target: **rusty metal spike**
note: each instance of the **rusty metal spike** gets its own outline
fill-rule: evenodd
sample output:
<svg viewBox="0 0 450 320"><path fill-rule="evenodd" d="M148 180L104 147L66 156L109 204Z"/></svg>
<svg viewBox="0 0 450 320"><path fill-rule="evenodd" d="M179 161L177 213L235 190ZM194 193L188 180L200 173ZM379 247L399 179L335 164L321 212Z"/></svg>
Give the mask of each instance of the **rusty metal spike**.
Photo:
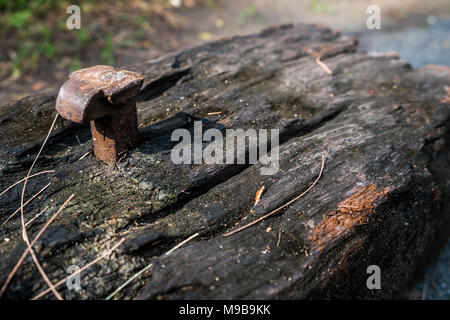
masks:
<svg viewBox="0 0 450 320"><path fill-rule="evenodd" d="M144 81L144 77L137 73L125 70L117 70L110 66L100 65L79 70L70 74L69 79L60 89L56 102L56 110L63 117L77 123L85 123L90 122L94 148L94 153L97 158L108 164L114 164L117 160L119 154L136 146L138 139L136 104L135 99Z"/></svg>

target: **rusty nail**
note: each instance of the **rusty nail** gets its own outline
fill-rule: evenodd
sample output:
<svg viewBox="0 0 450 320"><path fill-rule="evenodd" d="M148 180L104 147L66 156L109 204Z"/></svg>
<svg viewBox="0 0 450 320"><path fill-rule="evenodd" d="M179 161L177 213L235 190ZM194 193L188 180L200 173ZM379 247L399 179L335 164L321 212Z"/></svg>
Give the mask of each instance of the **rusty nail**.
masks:
<svg viewBox="0 0 450 320"><path fill-rule="evenodd" d="M94 153L97 158L108 164L113 164L118 160L118 155L136 146L138 139L136 104L135 99L143 83L144 77L137 73L125 70L117 70L110 66L99 65L70 73L69 79L60 89L56 102L56 110L63 117L77 123L85 123L90 122L94 148Z"/></svg>

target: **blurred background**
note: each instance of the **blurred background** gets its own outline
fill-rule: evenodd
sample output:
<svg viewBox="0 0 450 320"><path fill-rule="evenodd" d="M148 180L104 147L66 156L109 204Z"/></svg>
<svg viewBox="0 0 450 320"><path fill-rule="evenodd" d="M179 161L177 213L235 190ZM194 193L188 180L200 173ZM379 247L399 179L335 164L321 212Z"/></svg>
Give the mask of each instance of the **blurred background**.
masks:
<svg viewBox="0 0 450 320"><path fill-rule="evenodd" d="M81 68L99 64L122 66L140 63L169 52L232 35L255 33L270 25L289 22L318 23L327 25L334 29L340 29L344 34L355 36L360 40L360 50L374 52L396 51L415 68L428 64L450 64L450 0L425 1L421 0L252 0L142 0L116 1L0 0L0 101L4 104L42 90L58 88L67 78L69 73ZM412 299L450 299L450 245L448 244L439 258L401 297ZM81 30L67 30L66 20L69 16L65 10L74 3L81 8ZM369 5L378 5L381 10L381 30L369 30L365 24L369 15L365 12Z"/></svg>

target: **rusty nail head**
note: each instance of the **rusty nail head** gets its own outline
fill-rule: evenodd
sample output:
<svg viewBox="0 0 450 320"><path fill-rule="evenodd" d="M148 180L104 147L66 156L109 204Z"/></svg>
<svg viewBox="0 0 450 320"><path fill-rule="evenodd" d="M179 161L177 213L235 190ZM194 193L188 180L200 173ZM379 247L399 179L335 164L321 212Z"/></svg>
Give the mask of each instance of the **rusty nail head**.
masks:
<svg viewBox="0 0 450 320"><path fill-rule="evenodd" d="M114 164L117 160L119 154L136 146L138 139L136 104L135 98L139 92L144 80L143 76L137 73L125 70L117 70L110 66L99 65L70 73L69 79L60 89L56 102L56 110L63 117L77 123L85 123L90 122L94 148L94 153L97 158L108 164Z"/></svg>

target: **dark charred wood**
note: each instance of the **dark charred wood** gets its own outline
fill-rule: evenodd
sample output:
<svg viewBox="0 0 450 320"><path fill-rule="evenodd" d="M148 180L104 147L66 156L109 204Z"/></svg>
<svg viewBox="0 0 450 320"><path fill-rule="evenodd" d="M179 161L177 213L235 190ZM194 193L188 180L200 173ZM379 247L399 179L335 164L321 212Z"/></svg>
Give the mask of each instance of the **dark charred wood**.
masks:
<svg viewBox="0 0 450 320"><path fill-rule="evenodd" d="M59 118L47 144L33 171L52 170L56 172L29 179L25 201L51 181L51 185L25 208L25 220L29 221L46 207L45 211L27 226L31 239L72 192L76 196L34 246L46 274L55 282L65 277L70 265L83 266L124 237L124 242L114 254L81 273L81 291L70 290L64 285L58 288L64 298L105 298L135 273L153 262L152 268L123 289L115 298L165 299L170 298L391 298L412 280L415 273L449 235L450 147L449 67L427 66L414 71L408 63L392 55L371 56L356 51L356 40L321 26L305 25L271 27L257 35L229 38L165 56L145 64L124 68L144 74L145 80L137 105L140 143L114 167L107 166L90 155L84 156L93 148L89 128ZM260 165L174 165L170 157L172 131L178 128L192 129L193 120L202 120L204 128L280 129L280 171L272 176L260 175ZM0 192L25 176L45 137L55 114L56 92L45 92L0 107ZM19 214L0 227L0 286L26 248L22 238ZM30 298L47 288L29 256L11 282L3 298ZM228 237L222 235L259 217L284 204L308 188L318 175L323 154L326 159L323 175L319 182L306 196L261 223ZM21 183L0 197L0 224L19 207L22 188ZM366 267L378 264L382 273L382 289L368 290ZM168 255L163 254L176 244L198 232L200 236ZM261 186L265 187L261 202L253 207L255 194ZM330 75L316 63L317 55L334 73Z"/></svg>

